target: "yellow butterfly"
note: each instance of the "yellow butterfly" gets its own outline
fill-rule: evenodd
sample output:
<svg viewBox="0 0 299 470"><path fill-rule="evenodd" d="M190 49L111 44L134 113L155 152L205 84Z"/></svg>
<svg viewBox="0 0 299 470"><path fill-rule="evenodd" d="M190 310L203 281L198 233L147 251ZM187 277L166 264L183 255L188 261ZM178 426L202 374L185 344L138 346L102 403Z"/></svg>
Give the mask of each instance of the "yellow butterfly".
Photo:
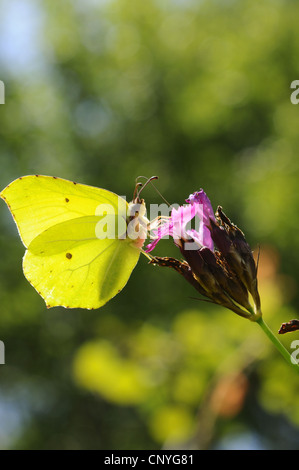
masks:
<svg viewBox="0 0 299 470"><path fill-rule="evenodd" d="M37 175L29 175L17 179L7 186L0 194L8 206L16 223L20 237L26 249L23 261L23 270L26 278L43 298L47 307L62 306L69 308L79 308L92 309L99 308L123 289L138 261L147 231L148 220L145 216L146 211L144 201L139 199L139 195L129 205L125 200L114 193L107 190L76 183L56 177Z"/></svg>

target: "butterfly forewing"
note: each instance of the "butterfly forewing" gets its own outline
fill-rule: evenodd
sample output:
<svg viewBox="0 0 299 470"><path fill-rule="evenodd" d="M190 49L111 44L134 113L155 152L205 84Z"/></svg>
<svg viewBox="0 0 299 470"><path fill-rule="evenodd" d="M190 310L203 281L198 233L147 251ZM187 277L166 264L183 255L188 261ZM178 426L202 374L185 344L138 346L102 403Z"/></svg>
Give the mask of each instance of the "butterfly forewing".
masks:
<svg viewBox="0 0 299 470"><path fill-rule="evenodd" d="M40 175L23 176L10 184L2 191L1 196L6 202L10 209L18 228L23 243L27 247L34 238L53 225L80 217L96 215L100 208L106 209L106 212L115 213L126 212L127 202L112 192L102 189L76 183L59 178Z"/></svg>

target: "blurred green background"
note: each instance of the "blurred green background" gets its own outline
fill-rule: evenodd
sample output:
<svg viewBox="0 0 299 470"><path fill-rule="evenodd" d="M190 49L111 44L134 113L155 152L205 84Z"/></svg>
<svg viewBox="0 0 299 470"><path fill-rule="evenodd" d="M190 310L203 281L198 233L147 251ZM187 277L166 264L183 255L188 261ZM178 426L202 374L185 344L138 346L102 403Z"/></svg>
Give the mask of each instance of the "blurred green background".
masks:
<svg viewBox="0 0 299 470"><path fill-rule="evenodd" d="M182 204L190 193L203 187L215 208L218 204L243 231L252 247L260 247L259 283L265 320L276 333L281 323L299 317L297 282L299 266L298 206L299 202L299 107L290 103L291 82L299 78L298 2L287 0L146 0L77 0L60 2L25 0L0 1L0 78L5 84L5 104L0 106L0 189L19 176L30 174L53 175L113 191L130 199L138 175L159 175L158 187L168 201ZM5 344L5 365L0 365L0 449L155 449L168 448L211 449L299 449L298 378L274 349L258 326L224 309L194 299L198 294L174 271L151 266L143 256L124 290L99 311L48 309L23 276L21 262L24 251L6 204L0 203L0 338ZM154 253L164 256L179 256L170 239L160 243ZM163 202L150 186L143 193L148 204ZM291 352L291 342L299 339L298 331L280 338Z"/></svg>

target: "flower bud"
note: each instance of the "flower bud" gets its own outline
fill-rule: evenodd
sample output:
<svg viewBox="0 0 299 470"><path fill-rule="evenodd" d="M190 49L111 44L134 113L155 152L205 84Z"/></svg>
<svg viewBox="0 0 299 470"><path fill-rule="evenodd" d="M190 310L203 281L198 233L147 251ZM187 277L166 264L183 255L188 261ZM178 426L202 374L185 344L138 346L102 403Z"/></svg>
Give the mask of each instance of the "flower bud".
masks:
<svg viewBox="0 0 299 470"><path fill-rule="evenodd" d="M260 315L260 298L257 286L257 267L250 247L247 242L243 233L237 226L232 223L222 210L221 206L218 206L216 214L216 222L210 219L210 229L212 238L226 262L229 269L243 284L248 291L252 296L255 306L255 313Z"/></svg>

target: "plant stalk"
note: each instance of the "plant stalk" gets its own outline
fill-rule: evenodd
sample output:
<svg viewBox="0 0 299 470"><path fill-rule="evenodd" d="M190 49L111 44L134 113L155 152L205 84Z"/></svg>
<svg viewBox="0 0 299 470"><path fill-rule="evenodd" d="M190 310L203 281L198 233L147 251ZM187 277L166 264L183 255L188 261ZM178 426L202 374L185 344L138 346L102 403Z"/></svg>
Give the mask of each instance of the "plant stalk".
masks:
<svg viewBox="0 0 299 470"><path fill-rule="evenodd" d="M285 359L292 368L296 370L297 373L299 373L299 367L298 363L293 362L290 354L280 341L276 337L268 326L264 321L262 317L261 317L255 322L258 323L264 332L268 337L277 349Z"/></svg>

